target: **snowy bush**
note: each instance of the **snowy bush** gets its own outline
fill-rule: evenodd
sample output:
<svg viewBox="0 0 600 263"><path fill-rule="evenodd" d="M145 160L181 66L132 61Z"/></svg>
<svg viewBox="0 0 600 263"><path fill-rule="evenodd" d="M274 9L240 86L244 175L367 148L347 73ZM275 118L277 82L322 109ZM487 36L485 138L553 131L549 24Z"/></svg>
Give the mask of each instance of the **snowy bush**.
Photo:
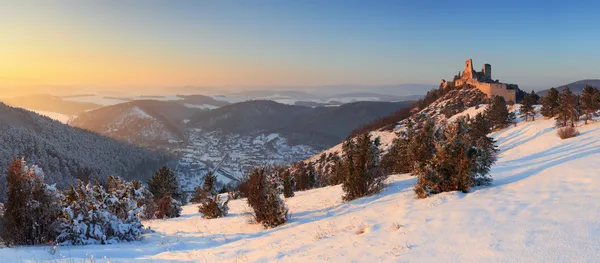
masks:
<svg viewBox="0 0 600 263"><path fill-rule="evenodd" d="M4 208L4 213L0 222L0 237L6 245L25 245L46 244L53 241L57 233L57 219L61 209L56 201L56 191L53 187L47 186L44 182L44 175L41 169L36 166L28 167L24 159L13 159L9 167L7 176L8 192L8 198Z"/></svg>
<svg viewBox="0 0 600 263"><path fill-rule="evenodd" d="M63 199L64 208L63 213L64 217L60 234L57 238L57 243L64 245L113 244L118 242L139 240L145 231L140 218L141 209L138 205L138 201L144 199L144 190L131 182L125 182L117 177L109 177L107 190L103 188L98 182L85 184L80 182L66 193Z"/></svg>
<svg viewBox="0 0 600 263"><path fill-rule="evenodd" d="M288 210L283 199L280 197L283 187L280 181L276 179L276 176L271 175L267 169L263 168L255 168L249 177L248 182L248 193L247 200L248 204L254 211L254 219L265 227L276 227L285 223L287 219Z"/></svg>

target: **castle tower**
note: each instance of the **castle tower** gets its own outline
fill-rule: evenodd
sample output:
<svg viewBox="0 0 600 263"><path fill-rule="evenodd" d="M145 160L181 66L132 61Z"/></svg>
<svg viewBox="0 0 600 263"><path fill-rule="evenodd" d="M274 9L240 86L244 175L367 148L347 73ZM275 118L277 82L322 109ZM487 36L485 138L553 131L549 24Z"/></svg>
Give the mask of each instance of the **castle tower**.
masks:
<svg viewBox="0 0 600 263"><path fill-rule="evenodd" d="M476 78L475 72L474 72L472 64L472 59L467 59L465 63L465 68L463 73L462 76L463 79L471 79Z"/></svg>
<svg viewBox="0 0 600 263"><path fill-rule="evenodd" d="M489 64L484 64L482 69L482 73L483 72L486 79L488 80L492 80L491 69L491 65Z"/></svg>

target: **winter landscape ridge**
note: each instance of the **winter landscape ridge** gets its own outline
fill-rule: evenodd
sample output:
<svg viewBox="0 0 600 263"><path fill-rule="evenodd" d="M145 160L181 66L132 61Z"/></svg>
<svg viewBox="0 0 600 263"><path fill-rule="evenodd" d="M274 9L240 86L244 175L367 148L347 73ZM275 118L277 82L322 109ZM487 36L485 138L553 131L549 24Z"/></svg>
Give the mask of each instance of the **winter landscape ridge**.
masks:
<svg viewBox="0 0 600 263"><path fill-rule="evenodd" d="M232 262L236 263L307 262L549 262L600 262L600 63L598 18L600 1L342 1L147 1L9 0L0 2L0 263L35 263Z"/></svg>
<svg viewBox="0 0 600 263"><path fill-rule="evenodd" d="M299 192L287 201L291 216L286 226L265 230L259 225L247 224L250 209L243 199L230 201L230 213L227 217L208 220L202 218L194 205L185 206L181 218L143 221L156 232L144 235L142 241L105 245L50 247L46 246L7 248L0 249L0 261L5 262L294 262L491 262L570 262L596 262L600 260L600 218L599 192L600 182L596 172L600 167L596 161L600 156L600 122L578 127L581 135L567 140L557 140L553 120L546 120L538 115L534 122L525 122L520 119L516 125L492 134L500 150L497 163L493 166L490 173L494 180L490 186L478 187L467 193L453 192L441 193L425 199L416 199L412 187L417 179L407 174L393 175L388 178L381 193L346 203L341 200L342 190L339 185ZM465 113L475 113L484 107L466 109Z"/></svg>

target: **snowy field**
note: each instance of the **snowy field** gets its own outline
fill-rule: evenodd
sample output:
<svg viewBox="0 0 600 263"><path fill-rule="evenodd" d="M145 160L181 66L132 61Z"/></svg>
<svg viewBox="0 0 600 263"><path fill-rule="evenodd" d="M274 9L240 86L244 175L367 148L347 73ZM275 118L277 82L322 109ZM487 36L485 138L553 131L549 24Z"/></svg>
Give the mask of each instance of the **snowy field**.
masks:
<svg viewBox="0 0 600 263"><path fill-rule="evenodd" d="M144 222L157 232L145 236L143 241L102 246L58 247L54 253L51 246L8 248L0 249L0 262L90 262L131 262L143 261L158 262L600 262L600 122L580 127L581 136L561 141L556 135L551 119L519 124L494 134L501 150L498 161L491 172L495 180L492 186L475 189L469 194L451 192L420 200L416 199L412 189L416 179L408 175L394 175L389 178L385 189L378 195L342 204L340 186L327 187L298 193L287 201L292 218L287 224L275 229L263 230L260 226L247 223L245 199L230 202L231 211L229 217L209 220L202 219L194 206L185 206L182 218Z"/></svg>

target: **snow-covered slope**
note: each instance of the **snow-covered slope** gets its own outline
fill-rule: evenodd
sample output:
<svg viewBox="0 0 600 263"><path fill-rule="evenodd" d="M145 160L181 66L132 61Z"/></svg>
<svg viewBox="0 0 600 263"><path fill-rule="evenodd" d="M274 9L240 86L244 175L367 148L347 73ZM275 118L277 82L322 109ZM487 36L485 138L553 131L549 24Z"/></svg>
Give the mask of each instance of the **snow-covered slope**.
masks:
<svg viewBox="0 0 600 263"><path fill-rule="evenodd" d="M50 247L31 247L0 249L0 261L5 262L72 262L93 257L96 262L131 262L138 261L165 262L180 261L203 262L596 262L600 261L600 174L600 122L580 127L581 136L561 141L553 128L554 121L538 119L534 122L524 122L491 135L497 140L500 151L498 161L491 170L494 181L491 186L473 189L469 194L454 192L440 194L426 199L416 199L412 189L416 179L408 175L394 175L389 178L383 192L377 195L342 204L340 186L327 187L298 193L286 201L291 211L291 220L285 225L275 229L263 230L260 226L248 224L245 213L250 211L243 199L230 202L230 215L226 218L207 220L200 217L195 206L186 206L182 218L144 222L156 233L146 235L144 241L105 246L58 247L55 254L48 253Z"/></svg>
<svg viewBox="0 0 600 263"><path fill-rule="evenodd" d="M387 129L383 128L378 130L374 130L369 133L374 138L380 138L380 149L384 152L386 152L398 136L398 132L403 131L408 120L415 122L423 122L426 120L432 120L437 124L454 120L458 117L466 115L475 116L478 112L482 112L485 108L483 102L487 101L487 97L477 89L472 87L453 89L426 107L415 113L407 119L401 121L392 129ZM344 142L342 142L309 158L304 162L315 162L317 167L321 167L326 165L318 162L323 154L327 156L331 154L335 154L340 155L342 151L342 146Z"/></svg>

